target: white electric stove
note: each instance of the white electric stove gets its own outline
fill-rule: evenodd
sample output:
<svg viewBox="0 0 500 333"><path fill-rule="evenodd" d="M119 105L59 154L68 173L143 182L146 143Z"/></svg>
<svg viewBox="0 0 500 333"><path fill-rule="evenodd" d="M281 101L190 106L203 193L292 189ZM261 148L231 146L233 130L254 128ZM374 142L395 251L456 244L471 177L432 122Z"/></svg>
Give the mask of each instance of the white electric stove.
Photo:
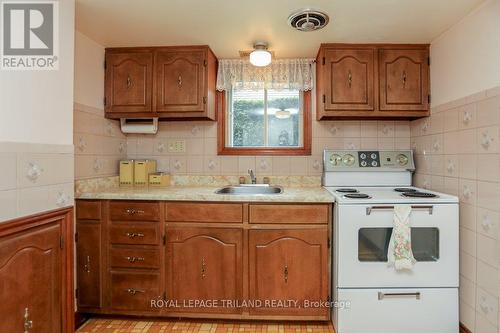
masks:
<svg viewBox="0 0 500 333"><path fill-rule="evenodd" d="M324 156L323 186L335 196L332 256L333 260L333 298L350 307L335 307L332 316L337 333L419 333L423 332L444 333L458 333L458 304L459 250L458 199L453 196L411 186L412 173L415 169L412 151L375 151L325 150ZM412 270L398 271L387 263L389 241L392 233L394 206L400 204L411 205L412 249L416 262Z"/></svg>

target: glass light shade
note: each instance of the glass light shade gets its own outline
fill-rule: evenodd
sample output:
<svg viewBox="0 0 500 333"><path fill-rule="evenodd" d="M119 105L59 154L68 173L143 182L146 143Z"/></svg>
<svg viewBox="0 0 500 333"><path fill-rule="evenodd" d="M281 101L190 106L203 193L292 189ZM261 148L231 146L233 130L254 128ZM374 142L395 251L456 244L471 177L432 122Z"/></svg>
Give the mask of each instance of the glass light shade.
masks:
<svg viewBox="0 0 500 333"><path fill-rule="evenodd" d="M279 110L275 112L275 117L278 119L286 119L290 118L291 114L291 112L287 110Z"/></svg>
<svg viewBox="0 0 500 333"><path fill-rule="evenodd" d="M266 50L258 49L251 52L249 58L250 63L255 66L259 67L263 67L268 65L271 63L272 57L270 52Z"/></svg>

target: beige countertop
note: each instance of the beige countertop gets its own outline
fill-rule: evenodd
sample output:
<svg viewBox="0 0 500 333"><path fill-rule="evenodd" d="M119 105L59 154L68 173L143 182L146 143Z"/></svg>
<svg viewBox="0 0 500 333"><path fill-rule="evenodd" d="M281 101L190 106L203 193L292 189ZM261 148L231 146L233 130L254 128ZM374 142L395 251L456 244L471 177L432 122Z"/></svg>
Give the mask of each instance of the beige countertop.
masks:
<svg viewBox="0 0 500 333"><path fill-rule="evenodd" d="M77 193L75 199L98 199L121 200L153 200L176 201L217 201L240 202L289 202L326 203L332 203L334 200L333 196L327 191L321 187L284 187L284 191L282 194L260 195L224 195L216 194L215 191L221 187L205 186L171 186L171 187L152 189L128 188L121 188L117 187L98 190L90 190Z"/></svg>

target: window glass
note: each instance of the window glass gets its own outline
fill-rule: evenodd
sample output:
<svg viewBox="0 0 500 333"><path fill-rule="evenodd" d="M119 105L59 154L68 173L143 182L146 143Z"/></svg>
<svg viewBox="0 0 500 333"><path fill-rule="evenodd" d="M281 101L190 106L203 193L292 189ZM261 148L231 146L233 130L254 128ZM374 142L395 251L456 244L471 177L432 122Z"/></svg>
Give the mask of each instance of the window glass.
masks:
<svg viewBox="0 0 500 333"><path fill-rule="evenodd" d="M226 146L231 147L303 147L303 130L302 93L297 90L249 90L233 89L228 99L227 134Z"/></svg>

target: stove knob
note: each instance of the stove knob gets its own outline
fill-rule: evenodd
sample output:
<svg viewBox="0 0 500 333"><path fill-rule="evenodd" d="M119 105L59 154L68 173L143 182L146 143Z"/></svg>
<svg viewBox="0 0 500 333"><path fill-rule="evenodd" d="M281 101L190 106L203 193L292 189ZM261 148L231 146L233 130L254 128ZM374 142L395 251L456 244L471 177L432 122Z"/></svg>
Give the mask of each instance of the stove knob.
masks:
<svg viewBox="0 0 500 333"><path fill-rule="evenodd" d="M362 162L361 160L361 165L362 167L366 167L367 166L367 162L363 160Z"/></svg>
<svg viewBox="0 0 500 333"><path fill-rule="evenodd" d="M341 164L342 158L337 154L332 154L330 158L330 162L333 166L337 166Z"/></svg>
<svg viewBox="0 0 500 333"><path fill-rule="evenodd" d="M371 155L371 159L376 159L377 158L377 154L373 153Z"/></svg>
<svg viewBox="0 0 500 333"><path fill-rule="evenodd" d="M361 159L366 159L367 155L365 153L361 153L360 156Z"/></svg>
<svg viewBox="0 0 500 333"><path fill-rule="evenodd" d="M355 160L354 156L350 154L347 154L343 156L343 163L348 166L352 166L354 164Z"/></svg>
<svg viewBox="0 0 500 333"><path fill-rule="evenodd" d="M378 165L377 161L372 161L371 165L374 167L377 167Z"/></svg>
<svg viewBox="0 0 500 333"><path fill-rule="evenodd" d="M409 161L407 156L403 154L399 154L396 159L397 159L397 160L399 164L399 165L404 166L408 164L408 160Z"/></svg>

